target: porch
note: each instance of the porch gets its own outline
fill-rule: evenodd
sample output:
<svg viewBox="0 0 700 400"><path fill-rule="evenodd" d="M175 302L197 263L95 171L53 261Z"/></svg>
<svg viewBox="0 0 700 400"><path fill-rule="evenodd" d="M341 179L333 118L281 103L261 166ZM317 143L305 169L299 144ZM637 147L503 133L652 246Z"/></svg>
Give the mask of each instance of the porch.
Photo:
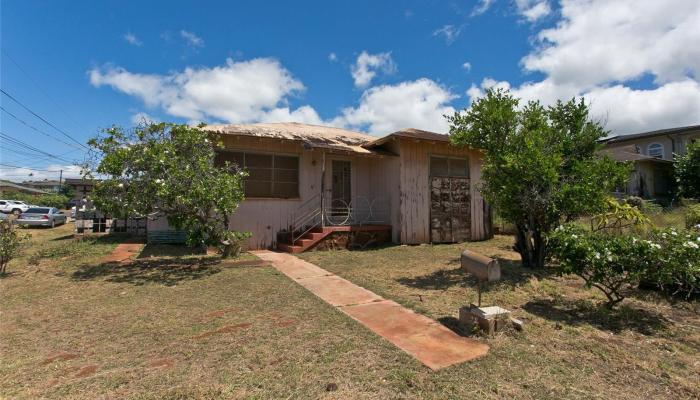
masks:
<svg viewBox="0 0 700 400"><path fill-rule="evenodd" d="M367 246L392 241L391 209L389 199L381 196L373 197L364 196L346 197L338 196L337 190L329 189L326 193L322 192L304 202L289 219L287 226L277 234L277 250L293 253L300 253L317 246L332 236L341 236L340 240L329 243L326 247L362 248ZM339 185L337 181L335 187Z"/></svg>

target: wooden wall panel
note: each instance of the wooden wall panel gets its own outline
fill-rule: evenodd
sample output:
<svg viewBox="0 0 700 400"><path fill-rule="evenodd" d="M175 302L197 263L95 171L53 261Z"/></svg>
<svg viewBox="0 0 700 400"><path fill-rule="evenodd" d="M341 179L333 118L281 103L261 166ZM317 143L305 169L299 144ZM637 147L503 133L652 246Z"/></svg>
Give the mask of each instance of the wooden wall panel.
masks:
<svg viewBox="0 0 700 400"><path fill-rule="evenodd" d="M397 146L400 154L400 213L401 243L410 244L426 243L430 241L430 205L429 182L429 156L434 155L469 157L471 184L470 188L471 204L471 240L486 240L487 233L484 228L484 203L478 188L481 183L481 157L478 151L461 147L457 147L444 143L437 143L404 139L399 139Z"/></svg>

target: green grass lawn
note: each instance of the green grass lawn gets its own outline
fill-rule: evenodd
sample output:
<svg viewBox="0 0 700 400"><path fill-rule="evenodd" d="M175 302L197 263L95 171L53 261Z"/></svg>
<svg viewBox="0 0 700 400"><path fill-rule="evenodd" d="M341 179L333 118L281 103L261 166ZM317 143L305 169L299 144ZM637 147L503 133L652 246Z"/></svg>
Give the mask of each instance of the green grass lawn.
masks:
<svg viewBox="0 0 700 400"><path fill-rule="evenodd" d="M8 276L0 279L2 339L0 343L0 398L135 398L139 399L232 398L440 399L483 398L690 398L700 396L698 388L700 334L697 307L684 302L674 307L648 296L626 302L619 312L605 313L594 307L597 296L581 288L579 282L525 273L513 263L506 265L504 282L491 288L484 299L510 308L528 324L525 333L509 332L488 340L493 350L483 359L433 372L268 266L246 267L167 248L146 248L135 262L123 265L102 265L100 260L116 246L115 239L73 240L67 226L54 229L31 229L32 240L24 256L11 263ZM394 247L360 252L313 252L303 256L365 287L450 325L459 306L475 299L472 284L458 269L458 253L464 246L512 260L509 238L499 237L488 242L443 246Z"/></svg>

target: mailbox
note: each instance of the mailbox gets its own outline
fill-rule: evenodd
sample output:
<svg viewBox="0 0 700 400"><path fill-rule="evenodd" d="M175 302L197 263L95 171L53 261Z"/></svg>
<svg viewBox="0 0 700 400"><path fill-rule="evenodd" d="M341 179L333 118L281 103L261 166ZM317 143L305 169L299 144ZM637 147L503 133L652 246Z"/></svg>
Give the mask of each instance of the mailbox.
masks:
<svg viewBox="0 0 700 400"><path fill-rule="evenodd" d="M480 254L467 250L461 253L461 267L467 272L473 275L481 282L491 282L500 280L500 267L498 261Z"/></svg>

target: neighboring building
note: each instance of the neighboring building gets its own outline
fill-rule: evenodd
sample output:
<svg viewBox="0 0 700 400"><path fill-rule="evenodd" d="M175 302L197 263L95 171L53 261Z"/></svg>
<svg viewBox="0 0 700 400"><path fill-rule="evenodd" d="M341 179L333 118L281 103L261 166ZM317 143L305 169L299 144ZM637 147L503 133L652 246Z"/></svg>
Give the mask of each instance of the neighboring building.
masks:
<svg viewBox="0 0 700 400"><path fill-rule="evenodd" d="M37 195L44 194L48 193L45 191L24 185L4 180L0 180L0 194L3 196L8 193L18 192L28 194Z"/></svg>
<svg viewBox="0 0 700 400"><path fill-rule="evenodd" d="M46 179L42 181L26 181L22 182L22 185L52 193L57 193L60 189L62 185L58 180L50 180Z"/></svg>
<svg viewBox="0 0 700 400"><path fill-rule="evenodd" d="M609 153L613 159L620 161L630 161L634 163L634 168L627 186L624 190L626 194L649 198L668 197L673 187L673 160L675 155L685 154L688 144L700 139L700 125L659 130L641 133L616 136L601 140L605 145L605 151Z"/></svg>
<svg viewBox="0 0 700 400"><path fill-rule="evenodd" d="M371 238L384 232L392 242L407 244L450 242L489 239L492 235L490 209L484 202L477 188L480 182L482 158L480 152L466 147L457 147L450 144L448 136L414 129L407 129L392 133L382 138L337 128L296 123L269 123L244 125L209 125L202 129L221 134L225 149L217 154L217 163L232 162L247 169L249 175L245 181L246 198L232 218L231 229L252 232L248 248L278 247L284 250L299 252L313 246L333 232L365 232ZM167 223L149 223L149 233L167 228Z"/></svg>
<svg viewBox="0 0 700 400"><path fill-rule="evenodd" d="M93 180L85 179L67 178L64 180L64 184L73 188L74 189L74 193L73 197L70 201L75 204L79 204L79 202L88 197L89 193L91 193L94 186L95 181Z"/></svg>

